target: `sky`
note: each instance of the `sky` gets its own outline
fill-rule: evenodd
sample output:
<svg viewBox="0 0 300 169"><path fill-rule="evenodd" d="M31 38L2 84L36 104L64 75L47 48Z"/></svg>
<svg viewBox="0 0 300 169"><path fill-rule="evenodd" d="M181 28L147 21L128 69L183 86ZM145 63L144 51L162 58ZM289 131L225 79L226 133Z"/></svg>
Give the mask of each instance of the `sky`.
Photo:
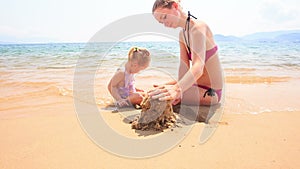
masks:
<svg viewBox="0 0 300 169"><path fill-rule="evenodd" d="M44 42L48 41L63 42L86 42L98 31L104 27L122 18L137 14L151 13L152 7L154 0L72 0L0 0L0 42L13 41L27 42L38 41ZM257 32L265 32L281 30L291 30L300 29L300 0L228 0L224 1L216 0L211 0L207 1L201 0L181 0L181 4L185 12L189 11L200 20L205 21L210 27L214 34L241 36Z"/></svg>

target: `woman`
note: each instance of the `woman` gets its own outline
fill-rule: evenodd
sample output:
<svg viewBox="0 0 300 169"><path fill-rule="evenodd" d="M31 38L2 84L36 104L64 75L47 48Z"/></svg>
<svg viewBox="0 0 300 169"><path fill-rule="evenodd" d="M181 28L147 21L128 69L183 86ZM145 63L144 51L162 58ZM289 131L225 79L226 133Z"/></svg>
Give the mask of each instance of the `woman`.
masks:
<svg viewBox="0 0 300 169"><path fill-rule="evenodd" d="M153 98L161 100L173 100L173 106L180 102L184 104L195 105L211 105L219 103L222 97L223 79L222 70L217 50L218 50L217 46L213 38L213 35L208 25L201 21L197 21L195 17L188 13L183 12L178 0L156 0L153 6L152 13L157 21L167 27L174 28L183 28L179 35L180 53L180 62L178 78L178 82L171 82L165 85L157 86L155 90L152 90L149 94Z"/></svg>

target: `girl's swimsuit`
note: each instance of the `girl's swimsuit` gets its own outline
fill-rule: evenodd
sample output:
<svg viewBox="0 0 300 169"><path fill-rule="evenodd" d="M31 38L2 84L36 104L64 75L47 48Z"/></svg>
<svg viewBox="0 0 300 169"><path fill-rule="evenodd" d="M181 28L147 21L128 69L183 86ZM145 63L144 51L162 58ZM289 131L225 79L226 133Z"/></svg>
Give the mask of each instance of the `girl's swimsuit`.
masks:
<svg viewBox="0 0 300 169"><path fill-rule="evenodd" d="M124 87L120 87L118 88L118 92L123 99L126 99L130 94L131 93L137 92L136 91L135 86L134 82L135 84L134 74L131 74L129 73L125 70L124 69L125 81ZM120 70L119 68L118 70Z"/></svg>
<svg viewBox="0 0 300 169"><path fill-rule="evenodd" d="M203 96L204 98L207 95L211 96L215 96L216 93L218 97L218 102L220 102L222 94L222 89L217 89L219 90L213 89L211 88L203 85L195 84L192 86L196 86L206 90L206 91ZM218 47L216 46L206 51L205 59L205 63L218 51ZM192 60L192 54L189 43L189 32L187 32L188 36L188 39L186 39L185 34L183 31L184 39L185 40L187 47L188 51L187 55L188 53L189 60ZM188 12L188 17L186 22L187 30L185 27L184 32L185 30L189 31L189 28L190 16L194 17L196 19L195 17L190 14L190 12Z"/></svg>

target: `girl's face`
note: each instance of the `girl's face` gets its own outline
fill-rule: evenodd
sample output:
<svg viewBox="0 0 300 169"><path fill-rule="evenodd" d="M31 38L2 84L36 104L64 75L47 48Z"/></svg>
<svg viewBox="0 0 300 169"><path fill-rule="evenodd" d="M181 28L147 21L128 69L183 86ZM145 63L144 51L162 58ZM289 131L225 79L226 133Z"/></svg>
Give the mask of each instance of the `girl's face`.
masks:
<svg viewBox="0 0 300 169"><path fill-rule="evenodd" d="M164 24L164 26L171 28L177 28L179 26L180 14L179 9L178 11L178 6L173 5L171 9L167 8L157 8L154 12L153 14L155 18L159 23Z"/></svg>
<svg viewBox="0 0 300 169"><path fill-rule="evenodd" d="M138 73L143 70L147 68L148 66L148 64L143 66L138 65L138 63L134 61L131 63L130 72L131 73L133 74Z"/></svg>

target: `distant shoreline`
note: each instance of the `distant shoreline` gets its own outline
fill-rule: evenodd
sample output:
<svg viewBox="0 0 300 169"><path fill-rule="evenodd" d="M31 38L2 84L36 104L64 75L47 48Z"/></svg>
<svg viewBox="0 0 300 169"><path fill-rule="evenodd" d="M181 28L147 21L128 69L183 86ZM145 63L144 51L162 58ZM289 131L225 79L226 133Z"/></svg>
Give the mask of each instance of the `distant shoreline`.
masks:
<svg viewBox="0 0 300 169"><path fill-rule="evenodd" d="M242 36L229 35L217 34L214 35L216 40L219 41L231 41L248 40L252 40L279 41L285 41L300 42L300 29L298 30L284 30L278 31L262 32L258 32ZM66 43L64 44L88 43L88 40L87 42L79 41L78 42L58 41L51 39L36 38L32 39L19 39L15 37L10 37L4 36L4 37L0 35L0 39L9 39L0 41L0 45L19 44L61 44ZM168 41L163 40L161 41L157 41L160 42L170 42ZM142 41L131 41L134 42L144 42ZM151 40L149 41L143 41L146 42L152 42Z"/></svg>

